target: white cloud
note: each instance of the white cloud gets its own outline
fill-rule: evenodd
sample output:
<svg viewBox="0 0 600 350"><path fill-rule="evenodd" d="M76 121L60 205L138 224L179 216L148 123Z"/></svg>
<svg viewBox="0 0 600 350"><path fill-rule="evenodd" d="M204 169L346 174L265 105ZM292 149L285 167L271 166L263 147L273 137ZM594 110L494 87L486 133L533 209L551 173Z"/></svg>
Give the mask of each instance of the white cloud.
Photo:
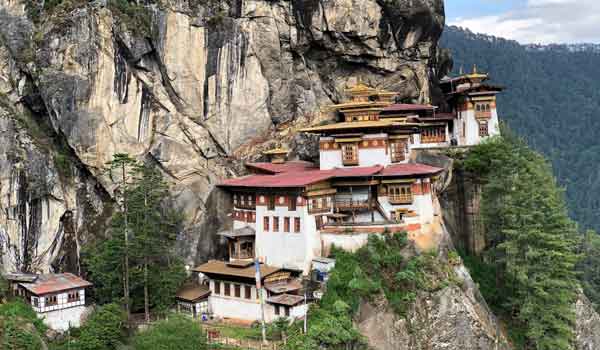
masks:
<svg viewBox="0 0 600 350"><path fill-rule="evenodd" d="M593 42L600 43L600 0L528 0L526 4L520 9L496 15L470 18L462 18L448 19L448 24L468 28L474 32L485 33L516 40L522 43L560 43Z"/></svg>

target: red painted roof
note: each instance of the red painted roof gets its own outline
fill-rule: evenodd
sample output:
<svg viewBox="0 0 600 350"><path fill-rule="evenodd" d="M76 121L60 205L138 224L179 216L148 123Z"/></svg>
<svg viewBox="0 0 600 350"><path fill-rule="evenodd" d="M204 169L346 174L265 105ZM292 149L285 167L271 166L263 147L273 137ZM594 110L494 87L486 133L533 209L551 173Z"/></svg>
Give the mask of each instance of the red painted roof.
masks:
<svg viewBox="0 0 600 350"><path fill-rule="evenodd" d="M260 187L273 188L296 187L303 187L307 185L325 180L331 177L330 173L326 171L314 170L301 171L287 172L274 175L253 175L226 180L221 183L220 186L231 187Z"/></svg>
<svg viewBox="0 0 600 350"><path fill-rule="evenodd" d="M429 110L433 110L435 107L431 105L415 104L393 104L383 109L384 112L389 111L394 111L398 112L407 111L414 111Z"/></svg>
<svg viewBox="0 0 600 350"><path fill-rule="evenodd" d="M362 177L375 175L382 171L384 167L380 165L377 165L369 167L360 167L342 168L338 168L330 170L325 170L331 173L331 177Z"/></svg>
<svg viewBox="0 0 600 350"><path fill-rule="evenodd" d="M42 295L50 293L54 293L67 290L83 288L91 286L93 284L71 273L63 273L59 274L40 275L34 283L20 283L21 286L36 295Z"/></svg>
<svg viewBox="0 0 600 350"><path fill-rule="evenodd" d="M273 174L280 173L295 171L299 171L308 169L315 168L315 164L310 162L304 161L289 161L284 163L280 163L260 162L246 163L246 167Z"/></svg>
<svg viewBox="0 0 600 350"><path fill-rule="evenodd" d="M218 186L229 187L275 188L297 188L302 187L322 181L331 179L344 177L395 176L407 176L430 175L441 172L443 169L422 164L416 163L410 163L408 164L398 164L385 167L379 165L368 167L339 168L328 170L314 170L294 171L270 175L251 175L238 178L230 179L224 181Z"/></svg>
<svg viewBox="0 0 600 350"><path fill-rule="evenodd" d="M399 176L404 176L427 175L432 175L443 171L443 169L419 163L408 163L404 164L398 164L387 166L379 175L386 177Z"/></svg>

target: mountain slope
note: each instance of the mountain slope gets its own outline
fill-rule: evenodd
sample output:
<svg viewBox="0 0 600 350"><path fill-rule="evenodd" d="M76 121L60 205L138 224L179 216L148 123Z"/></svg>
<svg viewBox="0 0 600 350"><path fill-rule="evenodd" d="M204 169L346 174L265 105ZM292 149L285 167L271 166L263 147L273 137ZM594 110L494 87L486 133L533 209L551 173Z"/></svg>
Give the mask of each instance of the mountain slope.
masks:
<svg viewBox="0 0 600 350"><path fill-rule="evenodd" d="M600 232L600 219L597 215L600 204L600 200L597 195L600 191L600 144L596 135L600 125L598 114L600 110L600 53L595 50L570 50L562 46L534 47L523 46L514 41L469 32L456 27L446 27L439 46L451 49L453 53L455 74L463 67L467 72L475 63L480 70L489 72L496 83L509 87L500 97L498 106L501 118L505 121L532 146L550 159L561 184L567 188L567 198L572 216L585 228L593 228Z"/></svg>

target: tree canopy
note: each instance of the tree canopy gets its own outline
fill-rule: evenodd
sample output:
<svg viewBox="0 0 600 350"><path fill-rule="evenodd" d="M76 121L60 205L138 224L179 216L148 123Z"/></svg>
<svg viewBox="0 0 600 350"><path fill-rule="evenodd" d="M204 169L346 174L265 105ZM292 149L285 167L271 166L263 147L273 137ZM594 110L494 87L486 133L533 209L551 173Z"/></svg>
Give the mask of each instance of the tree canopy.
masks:
<svg viewBox="0 0 600 350"><path fill-rule="evenodd" d="M514 41L474 33L454 27L446 27L439 46L451 49L454 62L454 74L458 74L462 66L467 73L474 64L482 71L489 72L494 82L507 88L498 98L499 119L506 121L516 133L526 138L528 144L545 155L552 163L554 173L562 186L567 187L566 195L571 216L585 229L591 228L600 233L600 217L598 213L600 206L600 179L597 175L600 171L600 145L597 138L597 132L600 128L598 113L600 109L600 70L598 66L600 55L599 50L572 50L565 46L558 45L534 48L523 46Z"/></svg>

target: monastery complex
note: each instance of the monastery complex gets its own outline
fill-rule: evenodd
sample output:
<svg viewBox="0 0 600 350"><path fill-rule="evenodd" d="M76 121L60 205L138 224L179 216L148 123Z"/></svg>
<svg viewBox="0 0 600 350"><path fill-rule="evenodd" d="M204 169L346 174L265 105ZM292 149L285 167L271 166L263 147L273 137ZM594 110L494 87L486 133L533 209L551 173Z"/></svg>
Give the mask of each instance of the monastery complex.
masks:
<svg viewBox="0 0 600 350"><path fill-rule="evenodd" d="M225 180L217 185L231 197L231 221L218 234L228 243L227 261L211 261L191 269L198 277L197 282L183 286L176 295L177 309L195 317L270 322L280 317L303 318L307 311L307 301L318 295L307 286L312 283L322 286L335 263L329 256L333 246L353 252L366 243L370 235L406 232L417 248L426 249L434 245L441 232L440 217L436 194L438 178L444 169L412 161L419 150L473 146L490 136L499 134L496 95L502 89L485 83L488 75L473 73L443 80L440 84L447 99L446 111L430 105L396 104L395 93L374 89L360 83L347 90L347 101L330 107L337 119L333 122L306 128L300 132L317 135L319 144L319 162L287 161L288 150L280 148L264 152L269 162L255 162L245 164L249 175ZM86 308L85 291L92 284L72 274L31 275L15 273L6 275L13 295L23 297L48 326L60 331L79 326Z"/></svg>
<svg viewBox="0 0 600 350"><path fill-rule="evenodd" d="M436 106L395 103L395 93L370 88L360 83L347 90L348 101L330 107L336 116L335 122L300 130L319 137L319 164L302 161L287 161L287 149L275 149L265 152L270 161L245 164L250 175L223 181L219 186L229 194L232 202L231 227L218 233L228 242L229 261L212 261L192 269L200 274L204 285L205 299L188 302L187 308L208 309L214 316L252 321L261 319L258 288L265 287L265 320L271 321L278 317L295 317L306 312L304 296L300 295L302 277L316 274L323 279L335 262L327 258L333 246L353 252L366 243L370 235L407 232L418 248L426 249L441 231L436 195L436 181L444 169L411 161L418 150L475 145L490 136L499 134L496 95L502 88L484 83L489 78L474 69L473 73L443 80L441 85L450 109L440 112Z"/></svg>

